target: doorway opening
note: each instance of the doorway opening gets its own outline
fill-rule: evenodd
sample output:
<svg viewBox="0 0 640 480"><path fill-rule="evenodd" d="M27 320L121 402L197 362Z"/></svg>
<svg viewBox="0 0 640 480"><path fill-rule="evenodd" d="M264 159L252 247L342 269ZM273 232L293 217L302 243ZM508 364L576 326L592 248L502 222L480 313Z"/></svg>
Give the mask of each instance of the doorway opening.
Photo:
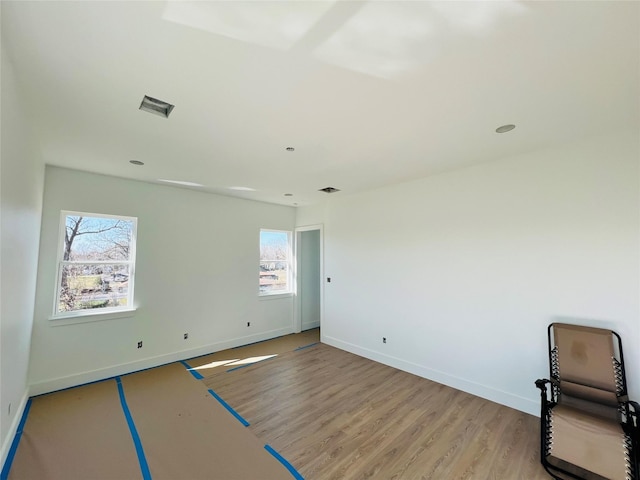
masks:
<svg viewBox="0 0 640 480"><path fill-rule="evenodd" d="M321 328L323 313L323 234L322 225L313 225L295 229L296 241L296 288L294 322L294 331L298 332Z"/></svg>

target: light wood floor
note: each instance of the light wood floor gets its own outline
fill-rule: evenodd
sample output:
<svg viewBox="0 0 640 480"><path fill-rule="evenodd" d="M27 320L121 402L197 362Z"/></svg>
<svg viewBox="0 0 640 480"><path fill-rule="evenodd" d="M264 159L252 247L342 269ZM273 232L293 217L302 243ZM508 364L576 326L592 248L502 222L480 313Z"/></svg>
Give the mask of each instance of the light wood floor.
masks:
<svg viewBox="0 0 640 480"><path fill-rule="evenodd" d="M251 424L249 428L265 443L272 445L308 480L350 479L477 479L532 480L549 479L539 462L539 427L537 418L497 404L322 344L282 354L273 359L230 372L221 371L202 380Z"/></svg>

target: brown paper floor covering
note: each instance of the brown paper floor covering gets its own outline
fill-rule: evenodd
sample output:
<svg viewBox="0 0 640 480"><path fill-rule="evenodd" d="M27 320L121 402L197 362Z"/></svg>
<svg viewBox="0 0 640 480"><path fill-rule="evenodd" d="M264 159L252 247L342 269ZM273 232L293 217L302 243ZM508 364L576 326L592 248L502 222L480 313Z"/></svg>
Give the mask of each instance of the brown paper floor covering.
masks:
<svg viewBox="0 0 640 480"><path fill-rule="evenodd" d="M97 383L32 398L31 406L9 475L10 480L50 479L55 480L86 479L132 479L141 478L141 472L133 441L120 402L116 381L112 379Z"/></svg>
<svg viewBox="0 0 640 480"><path fill-rule="evenodd" d="M264 449L264 445L234 417L179 363L175 363L122 377L122 382L131 414L135 422L153 480L198 479L239 480L258 479L263 480L291 479L290 475L276 459Z"/></svg>
<svg viewBox="0 0 640 480"><path fill-rule="evenodd" d="M291 479L292 475L264 447L263 443L247 429L208 392L205 384L195 379L180 362L120 377L127 403L142 445L151 476L155 480L264 480ZM140 465L130 431L121 406L116 379L102 381L33 398L22 436L9 473L9 480L125 480L142 478ZM286 336L189 360L189 365L196 368L226 359L245 361L257 357L282 354L319 341L319 328L299 334ZM234 367L225 364L218 367L198 369L199 373L205 377Z"/></svg>

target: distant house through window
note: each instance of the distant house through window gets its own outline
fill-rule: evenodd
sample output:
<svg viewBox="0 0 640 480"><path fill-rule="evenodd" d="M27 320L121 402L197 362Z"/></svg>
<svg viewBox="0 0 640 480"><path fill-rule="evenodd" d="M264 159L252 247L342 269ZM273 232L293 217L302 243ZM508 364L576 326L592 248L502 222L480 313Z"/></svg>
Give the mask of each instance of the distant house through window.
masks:
<svg viewBox="0 0 640 480"><path fill-rule="evenodd" d="M269 295L291 293L292 289L291 267L292 251L291 245L292 233L289 231L282 231L261 229L260 234L260 260L259 283L259 295Z"/></svg>
<svg viewBox="0 0 640 480"><path fill-rule="evenodd" d="M137 218L129 217L62 211L61 218L58 271L54 317L83 314L96 309L103 311L115 311L133 308L133 293Z"/></svg>

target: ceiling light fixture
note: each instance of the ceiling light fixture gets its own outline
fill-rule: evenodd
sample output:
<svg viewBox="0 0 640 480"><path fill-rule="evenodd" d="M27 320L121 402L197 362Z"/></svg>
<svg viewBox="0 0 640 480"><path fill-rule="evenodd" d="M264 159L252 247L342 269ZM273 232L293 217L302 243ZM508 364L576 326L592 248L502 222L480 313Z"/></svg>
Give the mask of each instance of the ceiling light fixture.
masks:
<svg viewBox="0 0 640 480"><path fill-rule="evenodd" d="M140 166L144 165L144 162L137 160L131 160L128 162L134 165Z"/></svg>
<svg viewBox="0 0 640 480"><path fill-rule="evenodd" d="M180 185L185 186L199 187L203 187L204 185L197 183L186 181L182 181L163 179L158 179L158 181L168 183Z"/></svg>
<svg viewBox="0 0 640 480"><path fill-rule="evenodd" d="M340 190L336 188L332 187L326 187L318 190L327 193L332 193L339 192Z"/></svg>
<svg viewBox="0 0 640 480"><path fill-rule="evenodd" d="M499 127L495 130L497 134L498 133L505 133L515 129L515 125L511 124L507 124Z"/></svg>
<svg viewBox="0 0 640 480"><path fill-rule="evenodd" d="M295 148L291 146L287 146L289 147L286 147L286 151L291 152L295 151Z"/></svg>
<svg viewBox="0 0 640 480"><path fill-rule="evenodd" d="M139 109L151 113L168 118L170 114L174 108L174 106L166 102L145 95L140 105Z"/></svg>
<svg viewBox="0 0 640 480"><path fill-rule="evenodd" d="M249 187L237 186L231 186L233 187L228 187L229 190L238 191L245 191L249 192L256 191L255 189Z"/></svg>

